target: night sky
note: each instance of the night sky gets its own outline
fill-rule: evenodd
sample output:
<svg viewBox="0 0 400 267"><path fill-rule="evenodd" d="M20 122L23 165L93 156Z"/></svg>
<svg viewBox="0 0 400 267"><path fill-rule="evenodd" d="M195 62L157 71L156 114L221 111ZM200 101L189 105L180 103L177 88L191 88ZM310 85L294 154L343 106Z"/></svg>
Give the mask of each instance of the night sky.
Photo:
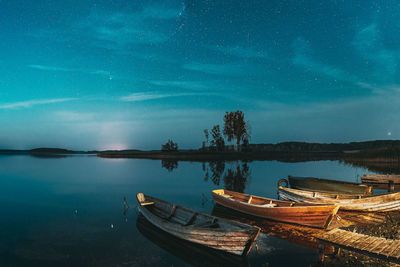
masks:
<svg viewBox="0 0 400 267"><path fill-rule="evenodd" d="M204 139L203 130L222 123L225 111L243 110L252 130L251 143L273 143L285 141L340 142L382 139L398 139L400 135L400 6L399 1L372 1L368 0L338 1L273 1L236 0L214 1L151 1L29 0L0 0L0 148L28 149L41 146L77 149L157 149L171 137L182 148L199 148Z"/></svg>

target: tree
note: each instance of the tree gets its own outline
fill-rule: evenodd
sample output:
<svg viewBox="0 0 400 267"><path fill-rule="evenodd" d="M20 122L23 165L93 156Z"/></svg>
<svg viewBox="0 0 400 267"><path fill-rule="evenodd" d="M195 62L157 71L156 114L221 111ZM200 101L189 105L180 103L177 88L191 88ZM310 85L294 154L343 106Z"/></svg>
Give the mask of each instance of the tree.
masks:
<svg viewBox="0 0 400 267"><path fill-rule="evenodd" d="M173 151L177 151L178 149L178 144L174 142L170 139L169 139L167 143L163 145L162 146L161 150L167 152Z"/></svg>
<svg viewBox="0 0 400 267"><path fill-rule="evenodd" d="M212 129L211 131L211 135L213 139L210 143L211 143L211 147L212 145L216 150L217 151L224 151L225 146L225 142L221 134L220 126L219 125L215 125Z"/></svg>
<svg viewBox="0 0 400 267"><path fill-rule="evenodd" d="M208 144L209 140L209 133L207 129L204 129L204 132L206 140L206 144Z"/></svg>
<svg viewBox="0 0 400 267"><path fill-rule="evenodd" d="M225 137L227 137L228 142L230 142L236 139L237 150L238 149L239 151L240 142L243 141L248 144L248 142L250 138L250 133L249 124L245 122L244 118L244 114L243 111L239 111L231 112L226 112L224 118L224 128L223 133Z"/></svg>
<svg viewBox="0 0 400 267"><path fill-rule="evenodd" d="M205 150L206 150L207 146L208 148L209 142L209 133L207 129L204 129L204 133L206 140L207 141L203 141L202 144L202 149Z"/></svg>

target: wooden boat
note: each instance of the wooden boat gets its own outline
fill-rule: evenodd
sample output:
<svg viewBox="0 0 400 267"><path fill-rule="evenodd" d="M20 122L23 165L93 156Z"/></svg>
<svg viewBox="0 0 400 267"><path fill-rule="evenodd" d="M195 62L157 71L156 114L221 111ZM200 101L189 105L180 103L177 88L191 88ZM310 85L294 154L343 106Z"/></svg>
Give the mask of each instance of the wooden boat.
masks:
<svg viewBox="0 0 400 267"><path fill-rule="evenodd" d="M368 194L372 194L372 187L364 184L326 179L310 177L298 177L288 176L290 187L296 189L313 191L322 192L329 192L349 194L362 194L366 195Z"/></svg>
<svg viewBox="0 0 400 267"><path fill-rule="evenodd" d="M260 231L260 228L237 222L227 220L220 218L199 213L193 211L153 197L138 193L137 198L139 209L145 218L155 226L168 233L178 238L214 249L224 251L235 255L246 256L250 251Z"/></svg>
<svg viewBox="0 0 400 267"><path fill-rule="evenodd" d="M372 185L379 184L387 184L385 185L392 183L395 185L400 185L400 175L362 175L361 178L362 183L369 184L374 184Z"/></svg>
<svg viewBox="0 0 400 267"><path fill-rule="evenodd" d="M152 224L140 213L137 218L136 225L137 228L141 234L154 244L170 253L176 257L181 259L186 263L193 266L235 266L248 267L249 265L247 257L243 257L235 255L218 250L213 249L178 238L158 228Z"/></svg>
<svg viewBox="0 0 400 267"><path fill-rule="evenodd" d="M278 189L278 194L281 199L303 203L335 204L340 205L340 209L354 211L366 211L373 212L377 211L382 212L397 210L400 210L400 192L394 193L371 195L362 195L340 194L317 192L308 191L290 188L285 188L280 186Z"/></svg>
<svg viewBox="0 0 400 267"><path fill-rule="evenodd" d="M277 221L292 223L325 229L331 222L339 208L337 205L323 205L313 204L295 203L287 201L282 201L234 192L222 189L212 190L212 195L216 203L229 208L248 214Z"/></svg>

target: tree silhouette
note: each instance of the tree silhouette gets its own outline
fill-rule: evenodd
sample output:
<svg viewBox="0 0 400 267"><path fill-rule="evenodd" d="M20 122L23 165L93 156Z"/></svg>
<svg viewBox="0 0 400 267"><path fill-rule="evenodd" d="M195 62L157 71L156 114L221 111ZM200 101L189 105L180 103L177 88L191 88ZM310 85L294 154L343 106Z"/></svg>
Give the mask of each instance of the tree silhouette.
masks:
<svg viewBox="0 0 400 267"><path fill-rule="evenodd" d="M224 126L223 133L225 137L227 137L228 142L230 142L236 139L237 150L238 149L239 150L241 140L242 141L246 143L247 145L250 138L250 131L249 124L245 122L244 118L244 114L243 111L237 110L239 111L231 112L226 112L224 118Z"/></svg>
<svg viewBox="0 0 400 267"><path fill-rule="evenodd" d="M167 144L162 145L162 146L161 150L165 152L173 151L177 151L178 149L178 144L174 142L170 139L165 143Z"/></svg>
<svg viewBox="0 0 400 267"><path fill-rule="evenodd" d="M221 134L220 126L219 125L215 125L212 129L211 132L212 138L213 138L210 143L211 143L211 146L217 151L224 151L225 147L225 143L224 139Z"/></svg>

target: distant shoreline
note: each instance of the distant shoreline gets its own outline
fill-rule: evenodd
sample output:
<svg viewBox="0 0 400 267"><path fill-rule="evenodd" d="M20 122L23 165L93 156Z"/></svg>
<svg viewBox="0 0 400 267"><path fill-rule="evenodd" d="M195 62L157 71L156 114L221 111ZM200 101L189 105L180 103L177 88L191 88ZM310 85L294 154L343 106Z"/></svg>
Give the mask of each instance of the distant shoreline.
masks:
<svg viewBox="0 0 400 267"><path fill-rule="evenodd" d="M225 151L221 152L215 151L211 151L212 148L187 150L169 151L154 150L148 151L134 150L80 151L76 151L59 148L38 148L30 150L16 150L6 149L0 150L0 154L13 155L20 155L27 154L38 157L58 157L83 154L88 155L95 155L102 158L129 158L144 159L167 160L192 161L232 160L268 160L291 161L335 160L395 162L400 162L400 140L377 140L373 141L342 143L318 143L296 142L286 142L275 144L250 144L240 152L234 151L231 146L227 146Z"/></svg>

